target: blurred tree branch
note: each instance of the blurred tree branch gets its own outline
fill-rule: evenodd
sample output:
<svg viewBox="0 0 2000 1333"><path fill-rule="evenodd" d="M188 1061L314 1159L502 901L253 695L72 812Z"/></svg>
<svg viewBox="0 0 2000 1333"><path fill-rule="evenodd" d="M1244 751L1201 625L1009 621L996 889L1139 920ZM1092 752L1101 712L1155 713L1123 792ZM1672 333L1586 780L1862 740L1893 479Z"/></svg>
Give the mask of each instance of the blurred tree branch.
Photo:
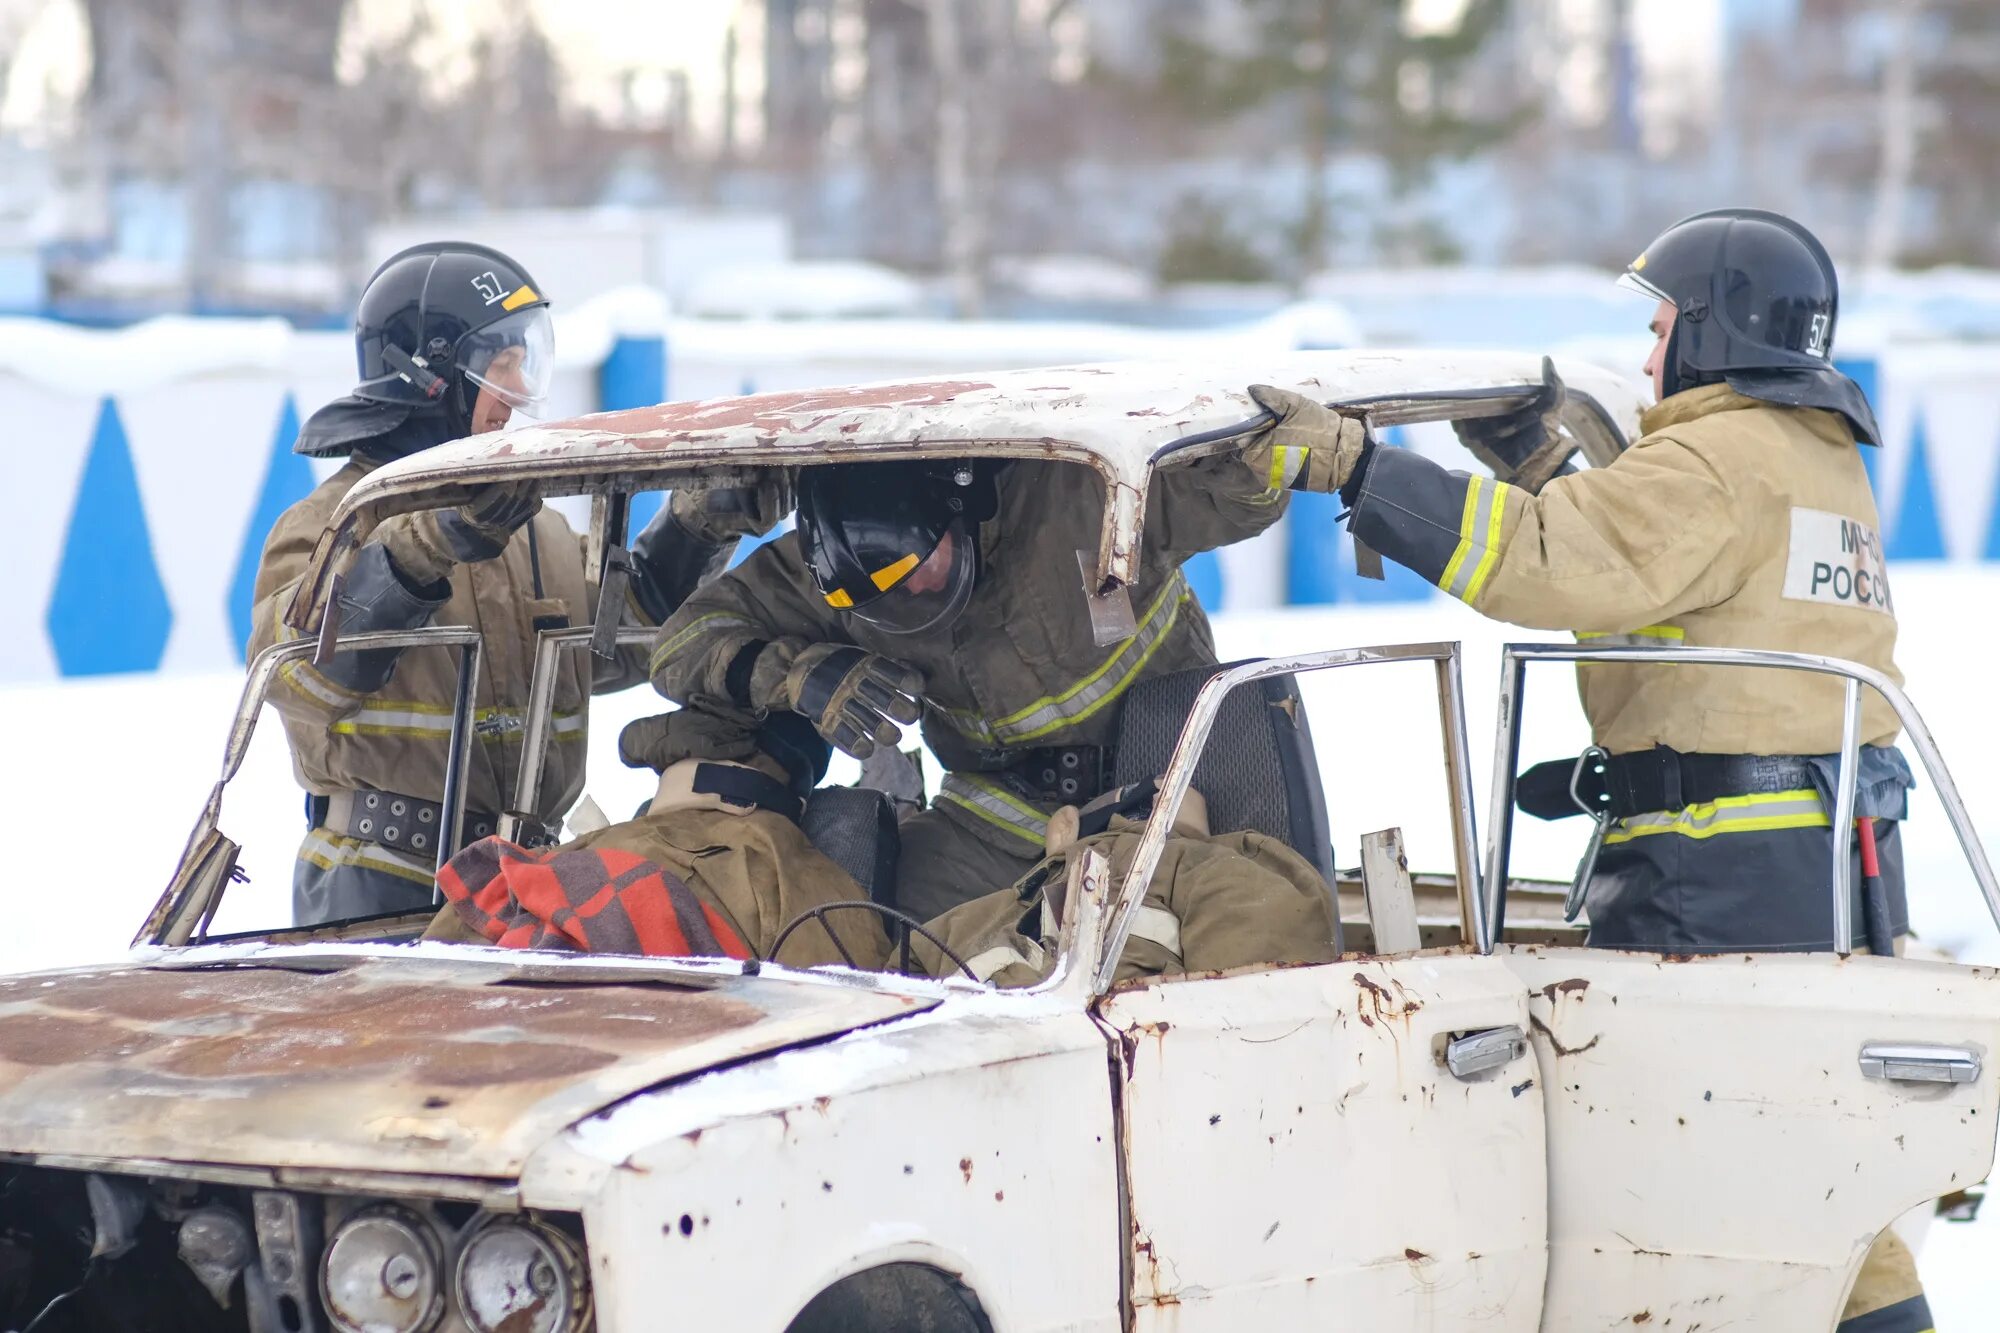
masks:
<svg viewBox="0 0 2000 1333"><path fill-rule="evenodd" d="M1260 155L1277 158L1290 148L1303 156L1307 180L1292 241L1295 279L1327 266L1334 234L1329 175L1336 153L1362 154L1380 159L1398 197L1422 183L1438 160L1469 155L1509 138L1528 117L1523 106L1481 109L1456 93L1459 80L1491 49L1508 11L1508 0L1468 0L1455 28L1440 32L1411 31L1402 0L1240 0L1241 41L1227 41L1168 16L1161 34L1162 68L1152 95L1195 126L1254 120Z"/></svg>

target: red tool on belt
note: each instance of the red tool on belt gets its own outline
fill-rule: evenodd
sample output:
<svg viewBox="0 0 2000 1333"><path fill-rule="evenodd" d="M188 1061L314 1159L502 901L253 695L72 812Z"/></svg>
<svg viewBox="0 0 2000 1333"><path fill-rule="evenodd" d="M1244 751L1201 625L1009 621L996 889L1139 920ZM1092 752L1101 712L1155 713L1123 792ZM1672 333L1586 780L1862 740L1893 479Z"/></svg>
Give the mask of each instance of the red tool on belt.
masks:
<svg viewBox="0 0 2000 1333"><path fill-rule="evenodd" d="M1892 956L1894 952L1894 933L1890 917L1886 891L1880 868L1878 848L1873 817L1860 817L1856 822L1861 865L1865 932L1869 951L1875 955Z"/></svg>

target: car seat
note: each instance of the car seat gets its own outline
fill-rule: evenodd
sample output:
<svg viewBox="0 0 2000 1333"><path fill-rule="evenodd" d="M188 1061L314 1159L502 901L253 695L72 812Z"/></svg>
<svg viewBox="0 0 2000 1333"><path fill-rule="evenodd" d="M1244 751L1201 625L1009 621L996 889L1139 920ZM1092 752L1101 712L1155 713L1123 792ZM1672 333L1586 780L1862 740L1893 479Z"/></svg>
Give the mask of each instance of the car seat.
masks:
<svg viewBox="0 0 2000 1333"><path fill-rule="evenodd" d="M1207 803L1210 828L1217 833L1250 830L1276 837L1294 849L1320 873L1331 897L1336 891L1328 813L1313 742L1295 677L1278 675L1242 685L1225 696L1191 781ZM1119 786L1163 775L1202 685L1229 666L1192 668L1146 680L1132 687L1121 704L1113 777ZM1334 898L1335 946L1340 947L1338 898Z"/></svg>
<svg viewBox="0 0 2000 1333"><path fill-rule="evenodd" d="M894 804L886 793L871 788L834 786L815 788L807 799L799 825L813 845L854 879L875 903L892 908L897 904L895 891L900 843Z"/></svg>

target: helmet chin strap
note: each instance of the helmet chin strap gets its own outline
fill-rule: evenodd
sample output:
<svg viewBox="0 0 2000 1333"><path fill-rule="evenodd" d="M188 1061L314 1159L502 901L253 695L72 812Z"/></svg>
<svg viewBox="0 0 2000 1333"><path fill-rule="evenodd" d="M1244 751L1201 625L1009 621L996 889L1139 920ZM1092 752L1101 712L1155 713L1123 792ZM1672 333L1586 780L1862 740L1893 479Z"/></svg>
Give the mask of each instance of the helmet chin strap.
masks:
<svg viewBox="0 0 2000 1333"><path fill-rule="evenodd" d="M454 377L443 400L443 413L453 429L455 438L463 438L473 434L473 413L479 390L462 374Z"/></svg>
<svg viewBox="0 0 2000 1333"><path fill-rule="evenodd" d="M1683 319L1677 316L1669 333L1663 356L1661 394L1662 400L1690 389L1724 381L1721 373L1706 373L1692 370L1685 365L1680 348Z"/></svg>

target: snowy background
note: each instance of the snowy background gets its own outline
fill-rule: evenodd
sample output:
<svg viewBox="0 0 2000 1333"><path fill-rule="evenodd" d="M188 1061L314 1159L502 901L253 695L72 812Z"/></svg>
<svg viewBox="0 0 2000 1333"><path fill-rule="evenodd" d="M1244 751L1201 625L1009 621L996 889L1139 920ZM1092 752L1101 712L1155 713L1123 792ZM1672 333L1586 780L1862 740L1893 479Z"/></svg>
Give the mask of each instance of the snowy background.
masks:
<svg viewBox="0 0 2000 1333"><path fill-rule="evenodd" d="M17 870L0 970L116 956L164 881L216 770L239 679L252 573L270 522L327 470L289 453L301 419L352 382L349 313L373 263L406 244L453 234L513 253L556 298L561 368L555 414L737 392L1121 357L1410 344L1569 349L1630 370L1645 352L1633 304L1609 279L1669 219L1723 203L1755 203L1808 219L1843 269L1840 356L1877 405L1886 447L1868 453L1903 620L1902 664L1988 839L2000 838L1987 634L2000 589L2000 230L1993 225L2000 100L1994 0L1260 0L963 0L917 5L818 0L0 0L0 486L0 574L14 618L0 638L0 786ZM1190 570L1229 657L1362 643L1461 638L1476 766L1488 750L1500 631L1406 577L1362 584L1318 497L1301 497L1280 529ZM1306 684L1343 864L1363 831L1402 825L1418 866L1448 864L1428 667L1325 674ZM281 922L301 805L278 727L266 727L226 807L253 881L231 896L225 926ZM1925 940L1967 960L2000 961L2000 948L1926 787L1906 834L1915 923ZM1941 1329L2000 1327L2000 1223L1934 1229L1924 1263ZM1525 760L1575 752L1584 733L1563 668L1532 675ZM613 814L632 808L647 784L617 767L609 738L656 701L639 691L599 702L590 788ZM1582 829L1518 824L1517 869L1566 878ZM1342 14L1340 57L1255 14Z"/></svg>

